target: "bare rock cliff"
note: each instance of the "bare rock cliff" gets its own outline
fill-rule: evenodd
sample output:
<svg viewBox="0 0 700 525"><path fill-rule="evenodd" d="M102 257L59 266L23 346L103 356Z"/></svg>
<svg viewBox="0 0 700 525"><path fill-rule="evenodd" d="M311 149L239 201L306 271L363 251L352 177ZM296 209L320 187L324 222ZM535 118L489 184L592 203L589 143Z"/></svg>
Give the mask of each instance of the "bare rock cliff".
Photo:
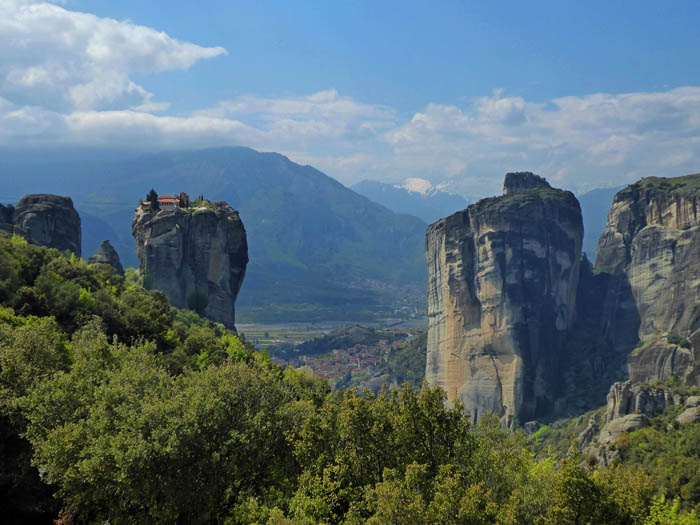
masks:
<svg viewBox="0 0 700 525"><path fill-rule="evenodd" d="M429 278L428 307L429 322L426 378L430 384L443 386L450 400L461 399L474 421L487 412L497 414L507 426L524 421L551 410L555 402L565 336L574 320L583 228L580 207L572 193L552 188L541 178L528 173L507 174L503 196L485 199L431 225L426 233L426 249Z"/></svg>
<svg viewBox="0 0 700 525"><path fill-rule="evenodd" d="M132 233L136 241L140 270L153 287L163 291L174 306L186 309L194 294L204 298L204 314L210 319L233 328L235 320L235 301L244 279L248 256L246 233L238 212L224 202L217 202L207 207L154 211L143 205L136 209L132 225Z"/></svg>
<svg viewBox="0 0 700 525"><path fill-rule="evenodd" d="M601 463L610 463L616 454L615 443L621 433L635 430L649 424L649 419L670 406L686 405L676 420L680 425L700 420L700 398L692 397L686 400L669 385L700 386L700 174L665 179L656 177L645 178L618 192L611 207L605 230L599 242L596 263L597 274L607 280L607 290L603 297L601 308L605 322L604 331L616 350L625 353L629 380L615 383L610 388L605 419L594 423L601 427L597 439L594 431L583 432L579 443Z"/></svg>
<svg viewBox="0 0 700 525"><path fill-rule="evenodd" d="M16 206L0 206L0 229L10 233L15 233L24 237L29 243L74 253L81 256L81 222L70 198L48 194L31 194L23 196Z"/></svg>
<svg viewBox="0 0 700 525"><path fill-rule="evenodd" d="M687 338L700 327L700 193L700 174L667 179L655 177L645 178L617 193L608 216L606 228L599 242L595 267L597 272L611 274L618 282L612 289L606 308L612 321L617 321L617 330L635 332L639 340L645 341L661 332L673 332Z"/></svg>

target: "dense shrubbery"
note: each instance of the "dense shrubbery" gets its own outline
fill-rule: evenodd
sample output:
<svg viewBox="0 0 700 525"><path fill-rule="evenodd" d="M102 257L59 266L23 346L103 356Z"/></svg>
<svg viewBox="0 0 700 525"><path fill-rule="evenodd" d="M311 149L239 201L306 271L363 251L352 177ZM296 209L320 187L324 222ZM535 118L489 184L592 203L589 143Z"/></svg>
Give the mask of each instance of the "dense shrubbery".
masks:
<svg viewBox="0 0 700 525"><path fill-rule="evenodd" d="M684 508L690 507L700 512L700 423L679 425L674 420L681 407L674 407L668 413L653 419L651 426L631 433L617 443L623 463L642 469L650 475L654 481L656 489L670 499L677 496L682 499Z"/></svg>
<svg viewBox="0 0 700 525"><path fill-rule="evenodd" d="M379 371L387 373L390 377L395 378L400 384L407 382L414 386L421 386L425 375L427 348L427 332L421 332L410 339L403 348L392 350L387 359L380 364Z"/></svg>
<svg viewBox="0 0 700 525"><path fill-rule="evenodd" d="M471 426L461 407L446 408L443 390L405 387L373 395L352 390L332 395L325 382L305 372L280 368L230 332L201 319L195 313L172 310L162 295L127 283L108 268L87 266L79 260L61 257L57 252L2 238L0 244L0 377L0 461L4 523L56 515L64 507L63 519L79 523L327 523L560 524L581 523L642 524L661 516L665 523L683 523L672 501L655 497L654 480L642 472L621 467L591 471L582 467L580 458L534 460L522 435L502 430L494 420Z"/></svg>

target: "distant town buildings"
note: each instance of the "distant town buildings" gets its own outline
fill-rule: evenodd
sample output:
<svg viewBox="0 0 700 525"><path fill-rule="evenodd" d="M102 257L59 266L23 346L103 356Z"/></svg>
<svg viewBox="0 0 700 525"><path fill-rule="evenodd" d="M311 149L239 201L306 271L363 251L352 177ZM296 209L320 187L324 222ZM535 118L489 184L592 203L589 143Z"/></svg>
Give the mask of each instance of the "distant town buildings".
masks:
<svg viewBox="0 0 700 525"><path fill-rule="evenodd" d="M357 344L352 347L343 349L334 349L328 354L321 356L301 356L303 363L319 376L330 381L339 380L349 373L353 376L373 371L379 363L387 358L392 350L400 348L404 343L403 339L392 343L382 340L374 345Z"/></svg>
<svg viewBox="0 0 700 525"><path fill-rule="evenodd" d="M184 208L188 208L190 204L190 200L188 194L182 191L179 195L162 195L157 197L157 201L160 209L167 210L167 209ZM146 201L142 201L142 206L151 206L152 202L148 200Z"/></svg>

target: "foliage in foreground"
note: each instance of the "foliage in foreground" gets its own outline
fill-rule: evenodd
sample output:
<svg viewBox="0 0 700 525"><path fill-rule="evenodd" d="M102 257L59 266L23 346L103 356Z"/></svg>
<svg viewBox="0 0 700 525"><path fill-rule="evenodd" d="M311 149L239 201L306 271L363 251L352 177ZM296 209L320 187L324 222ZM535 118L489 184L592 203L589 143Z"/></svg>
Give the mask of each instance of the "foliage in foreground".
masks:
<svg viewBox="0 0 700 525"><path fill-rule="evenodd" d="M441 523L445 524L698 523L693 514L684 514L676 501L657 496L653 479L643 471L620 467L596 470L584 469L580 457L534 459L522 435L505 431L493 420L471 426L460 405L447 407L442 389L404 387L374 395L353 390L331 395L326 383L308 373L276 367L265 355L251 351L235 334L169 307L160 294L126 284L113 272L16 240L0 239L0 378L0 428L3 438L0 479L6 507L3 517L8 521L58 515L75 523L265 523L338 524Z"/></svg>

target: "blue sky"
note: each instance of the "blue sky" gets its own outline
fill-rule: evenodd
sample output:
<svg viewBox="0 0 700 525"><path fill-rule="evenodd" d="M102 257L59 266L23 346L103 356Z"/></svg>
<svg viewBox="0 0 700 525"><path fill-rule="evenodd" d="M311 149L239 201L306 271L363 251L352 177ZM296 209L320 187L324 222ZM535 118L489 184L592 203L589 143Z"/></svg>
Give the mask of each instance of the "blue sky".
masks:
<svg viewBox="0 0 700 525"><path fill-rule="evenodd" d="M31 0L0 0L0 144L16 146L65 143L153 150L233 144L283 152L298 162L313 164L348 185L365 177L396 183L413 176L471 197L495 192L505 171L527 169L538 172L561 186L577 190L616 185L647 175L674 176L700 170L700 3L696 2L258 2L223 2L71 0L49 4Z"/></svg>

